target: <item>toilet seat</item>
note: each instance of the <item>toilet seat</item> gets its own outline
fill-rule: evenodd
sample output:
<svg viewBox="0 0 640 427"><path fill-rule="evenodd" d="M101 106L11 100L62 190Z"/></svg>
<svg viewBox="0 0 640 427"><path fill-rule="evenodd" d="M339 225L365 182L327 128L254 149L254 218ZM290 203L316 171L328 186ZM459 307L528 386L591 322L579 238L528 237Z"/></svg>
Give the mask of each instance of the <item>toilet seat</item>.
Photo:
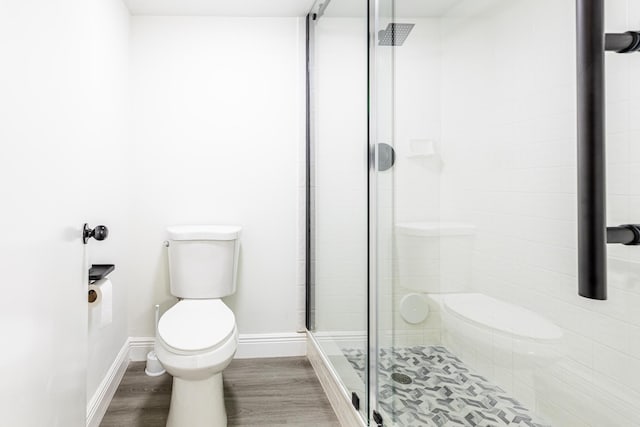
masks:
<svg viewBox="0 0 640 427"><path fill-rule="evenodd" d="M443 296L444 308L453 315L472 324L505 335L522 340L528 340L540 342L551 342L561 339L563 335L562 329L543 317L527 309L478 293L462 293L460 294L448 294Z"/></svg>
<svg viewBox="0 0 640 427"><path fill-rule="evenodd" d="M209 352L226 343L236 332L235 317L232 311L220 299L203 299L199 300L182 300L165 312L158 324L158 336L165 346L175 354L190 355Z"/></svg>

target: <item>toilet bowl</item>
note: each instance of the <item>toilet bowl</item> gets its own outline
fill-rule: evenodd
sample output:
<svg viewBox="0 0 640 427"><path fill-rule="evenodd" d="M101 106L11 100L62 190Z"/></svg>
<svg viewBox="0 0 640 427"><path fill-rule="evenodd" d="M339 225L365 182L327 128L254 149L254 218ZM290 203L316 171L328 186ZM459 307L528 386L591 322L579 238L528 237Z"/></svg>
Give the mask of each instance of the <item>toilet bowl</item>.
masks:
<svg viewBox="0 0 640 427"><path fill-rule="evenodd" d="M155 350L158 358L168 373L174 377L167 427L223 427L228 425L224 402L222 374L234 357L238 343L238 332L234 314L220 298L235 293L240 227L231 226L180 226L169 228L169 261L171 293L181 299L163 314L158 323Z"/></svg>
<svg viewBox="0 0 640 427"><path fill-rule="evenodd" d="M168 310L160 320L158 327L156 350L158 357L169 374L174 376L170 410L167 426L177 427L181 425L198 426L226 426L226 415L222 390L222 372L230 363L237 349L238 334L233 313L221 300L182 300Z"/></svg>

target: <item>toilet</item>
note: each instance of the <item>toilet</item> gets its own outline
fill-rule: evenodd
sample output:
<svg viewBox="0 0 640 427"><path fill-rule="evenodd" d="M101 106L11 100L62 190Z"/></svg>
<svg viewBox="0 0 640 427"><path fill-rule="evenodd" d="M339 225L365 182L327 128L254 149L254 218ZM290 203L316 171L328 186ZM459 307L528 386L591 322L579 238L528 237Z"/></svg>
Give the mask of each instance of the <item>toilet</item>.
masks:
<svg viewBox="0 0 640 427"><path fill-rule="evenodd" d="M167 228L167 239L171 294L180 300L162 315L158 323L155 350L158 358L168 373L174 377L167 427L220 427L228 425L224 402L222 373L232 360L238 346L238 333L234 314L221 299L235 293L241 226L202 225L198 226L175 226Z"/></svg>
<svg viewBox="0 0 640 427"><path fill-rule="evenodd" d="M502 361L511 365L515 359L524 369L546 364L559 359L563 351L563 330L535 312L492 296L472 291L471 285L472 258L476 229L472 224L452 222L409 222L396 224L395 231L395 272L396 282L404 295L399 308L400 313L407 323L431 316L440 316L442 343L456 354L463 357L470 365L486 366L488 360L492 364L498 364Z"/></svg>

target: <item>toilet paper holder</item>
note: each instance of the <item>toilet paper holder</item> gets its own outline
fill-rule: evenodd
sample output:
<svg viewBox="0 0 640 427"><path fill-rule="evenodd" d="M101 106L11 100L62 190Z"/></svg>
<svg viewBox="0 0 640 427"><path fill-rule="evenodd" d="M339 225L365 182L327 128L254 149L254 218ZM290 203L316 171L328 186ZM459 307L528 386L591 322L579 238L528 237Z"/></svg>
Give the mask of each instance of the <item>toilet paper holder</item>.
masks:
<svg viewBox="0 0 640 427"><path fill-rule="evenodd" d="M111 272L115 270L115 265L111 264L92 264L89 270L89 284L92 284L99 280L106 278ZM88 292L88 302L91 303L95 302L98 297L97 293L93 290L91 288Z"/></svg>
<svg viewBox="0 0 640 427"><path fill-rule="evenodd" d="M103 279L107 277L111 272L115 270L115 265L111 264L93 264L89 270L89 281L91 282Z"/></svg>

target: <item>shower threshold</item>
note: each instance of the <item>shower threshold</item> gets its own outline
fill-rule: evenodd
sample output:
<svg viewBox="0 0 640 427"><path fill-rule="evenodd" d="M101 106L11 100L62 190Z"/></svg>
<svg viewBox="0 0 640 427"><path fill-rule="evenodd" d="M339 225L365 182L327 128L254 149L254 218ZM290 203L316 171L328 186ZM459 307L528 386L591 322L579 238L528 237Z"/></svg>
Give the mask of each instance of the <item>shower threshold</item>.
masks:
<svg viewBox="0 0 640 427"><path fill-rule="evenodd" d="M402 427L495 426L551 427L546 423L515 399L509 396L505 391L482 376L475 373L458 358L442 346L414 346L381 349L379 361L379 389L378 406L393 420L393 425ZM361 349L343 348L343 353L356 372L364 381L366 356ZM398 378L408 378L412 381L397 381Z"/></svg>

